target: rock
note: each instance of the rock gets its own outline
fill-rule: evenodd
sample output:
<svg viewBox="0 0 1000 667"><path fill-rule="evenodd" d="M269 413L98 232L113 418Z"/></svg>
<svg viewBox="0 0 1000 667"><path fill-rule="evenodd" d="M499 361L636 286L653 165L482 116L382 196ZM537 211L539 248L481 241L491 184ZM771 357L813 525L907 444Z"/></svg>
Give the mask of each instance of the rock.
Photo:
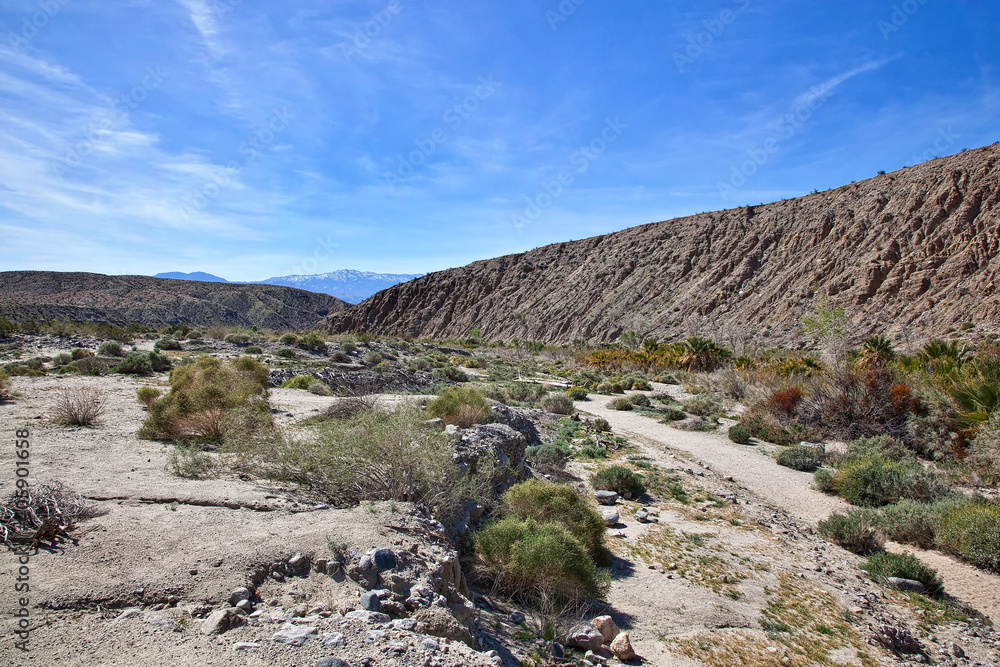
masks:
<svg viewBox="0 0 1000 667"><path fill-rule="evenodd" d="M620 516L617 510L611 509L603 509L602 507L599 511L605 523L605 525L610 527L615 525L619 522Z"/></svg>
<svg viewBox="0 0 1000 667"><path fill-rule="evenodd" d="M240 587L233 590L231 593L229 601L233 606L237 606L239 602L249 600L252 596L251 591L245 587Z"/></svg>
<svg viewBox="0 0 1000 667"><path fill-rule="evenodd" d="M444 432L450 436L458 434L459 429L456 425L450 424L444 427Z"/></svg>
<svg viewBox="0 0 1000 667"><path fill-rule="evenodd" d="M302 646L318 636L318 628L313 626L287 626L277 632L271 637L271 641L296 646Z"/></svg>
<svg viewBox="0 0 1000 667"><path fill-rule="evenodd" d="M599 648L604 643L604 638L600 630L589 624L579 624L571 629L567 636L567 645L584 650L591 650Z"/></svg>
<svg viewBox="0 0 1000 667"><path fill-rule="evenodd" d="M365 610L373 612L378 612L382 606L381 601L376 593L372 591L362 594L360 601L360 607Z"/></svg>
<svg viewBox="0 0 1000 667"><path fill-rule="evenodd" d="M565 659L565 651L563 645L558 642L554 641L549 645L549 652L550 656L556 659Z"/></svg>
<svg viewBox="0 0 1000 667"><path fill-rule="evenodd" d="M372 557L372 561L377 569L382 572L394 569L398 564L396 555L391 549L383 548L375 551Z"/></svg>
<svg viewBox="0 0 1000 667"><path fill-rule="evenodd" d="M525 615L521 612L516 611L511 613L509 619L511 623L518 624L525 623L526 619Z"/></svg>
<svg viewBox="0 0 1000 667"><path fill-rule="evenodd" d="M641 523L650 523L650 516L648 511L644 509L640 509L635 512L634 516L637 521Z"/></svg>
<svg viewBox="0 0 1000 667"><path fill-rule="evenodd" d="M256 649L260 648L262 646L260 644L253 642L236 642L233 646L233 651L238 652Z"/></svg>
<svg viewBox="0 0 1000 667"><path fill-rule="evenodd" d="M605 643L611 642L619 634L620 630L610 615L603 615L593 619L591 623L602 635Z"/></svg>
<svg viewBox="0 0 1000 667"><path fill-rule="evenodd" d="M396 630L410 632L416 628L417 623L415 619L409 618L402 619L394 620L391 623L392 628Z"/></svg>
<svg viewBox="0 0 1000 667"><path fill-rule="evenodd" d="M919 593L924 593L926 589L922 583L918 581L895 577L888 577L887 581L890 585L903 590Z"/></svg>
<svg viewBox="0 0 1000 667"><path fill-rule="evenodd" d="M358 569L364 571L368 570L372 567L373 563L371 556L366 554L360 558L358 565Z"/></svg>
<svg viewBox="0 0 1000 667"><path fill-rule="evenodd" d="M616 658L623 661L632 660L636 655L631 644L628 632L620 632L611 643L610 647Z"/></svg>
<svg viewBox="0 0 1000 667"><path fill-rule="evenodd" d="M423 422L424 426L434 430L442 431L445 429L445 425L444 421L440 418L435 418L427 420Z"/></svg>
<svg viewBox="0 0 1000 667"><path fill-rule="evenodd" d="M435 640L428 637L421 640L419 646L425 650L432 651L436 651L439 647L439 643Z"/></svg>
<svg viewBox="0 0 1000 667"><path fill-rule="evenodd" d="M150 624L175 632L180 632L184 630L184 627L179 623L171 619L154 614L146 614L143 618L144 621Z"/></svg>
<svg viewBox="0 0 1000 667"><path fill-rule="evenodd" d="M348 663L342 659L335 657L326 657L316 660L315 667L350 667L349 663Z"/></svg>
<svg viewBox="0 0 1000 667"><path fill-rule="evenodd" d="M235 613L231 608L213 611L202 624L201 629L202 634L209 635L213 635L220 634L231 628L241 624L242 620Z"/></svg>
<svg viewBox="0 0 1000 667"><path fill-rule="evenodd" d="M475 642L472 634L469 629L458 622L448 611L436 606L419 609L413 616L418 621L417 632L435 637L440 637L462 642L471 648L475 648Z"/></svg>
<svg viewBox="0 0 1000 667"><path fill-rule="evenodd" d="M127 609L122 612L114 619L113 623L120 623L130 618L138 617L142 617L144 613L141 609L135 608Z"/></svg>
<svg viewBox="0 0 1000 667"><path fill-rule="evenodd" d="M965 658L966 654L964 650L961 646L956 643L952 643L952 655L955 657L960 659Z"/></svg>
<svg viewBox="0 0 1000 667"><path fill-rule="evenodd" d="M378 624L389 623L391 619L388 615L383 613L364 610L355 610L345 614L345 618L364 621L365 622L373 624Z"/></svg>
<svg viewBox="0 0 1000 667"><path fill-rule="evenodd" d="M618 494L612 491L602 490L594 491L594 496L598 503L602 505L615 505L619 498Z"/></svg>
<svg viewBox="0 0 1000 667"><path fill-rule="evenodd" d="M344 635L340 633L326 633L322 638L322 645L329 647L343 647L345 643Z"/></svg>
<svg viewBox="0 0 1000 667"><path fill-rule="evenodd" d="M248 612L252 610L252 603L246 599L242 599L234 606L238 609L242 611Z"/></svg>
<svg viewBox="0 0 1000 667"><path fill-rule="evenodd" d="M300 553L297 553L287 561L287 569L292 574L299 574L309 569L309 559Z"/></svg>

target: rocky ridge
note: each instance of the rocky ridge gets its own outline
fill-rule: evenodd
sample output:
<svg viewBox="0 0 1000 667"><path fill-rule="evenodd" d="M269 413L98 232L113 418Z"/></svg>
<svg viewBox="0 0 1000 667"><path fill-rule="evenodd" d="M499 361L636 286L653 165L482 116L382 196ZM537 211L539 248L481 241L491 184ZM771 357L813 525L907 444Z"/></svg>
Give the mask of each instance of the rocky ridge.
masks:
<svg viewBox="0 0 1000 667"><path fill-rule="evenodd" d="M626 330L667 339L692 333L787 340L799 336L799 318L813 307L814 294L825 293L849 311L862 331L886 331L904 336L939 335L945 328L972 321L980 332L993 330L1000 312L996 283L1000 262L1000 145L995 144L830 190L780 202L695 215L578 241L561 243L434 273L380 292L363 303L327 317L325 327L335 332L355 330L442 338L463 337L476 328L489 340L531 339L564 344L580 339L593 343L613 341Z"/></svg>

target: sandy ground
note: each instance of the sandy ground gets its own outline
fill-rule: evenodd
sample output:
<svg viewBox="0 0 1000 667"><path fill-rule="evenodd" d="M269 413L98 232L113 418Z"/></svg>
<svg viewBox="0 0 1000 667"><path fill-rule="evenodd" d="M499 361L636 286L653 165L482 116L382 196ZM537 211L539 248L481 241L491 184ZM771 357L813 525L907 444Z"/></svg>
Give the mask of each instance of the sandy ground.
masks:
<svg viewBox="0 0 1000 667"><path fill-rule="evenodd" d="M733 478L735 482L766 501L813 525L836 511L849 509L850 505L836 497L826 495L812 488L812 475L779 466L761 446L744 446L733 443L720 432L691 432L677 429L636 413L612 410L607 406L613 397L592 394L588 401L576 403L577 408L608 420L614 429L633 436L651 451L677 450L688 453L720 475ZM971 566L943 553L889 544L890 550L909 551L940 572L947 592L994 619L1000 619L1000 576ZM656 385L658 391L677 389L664 385Z"/></svg>

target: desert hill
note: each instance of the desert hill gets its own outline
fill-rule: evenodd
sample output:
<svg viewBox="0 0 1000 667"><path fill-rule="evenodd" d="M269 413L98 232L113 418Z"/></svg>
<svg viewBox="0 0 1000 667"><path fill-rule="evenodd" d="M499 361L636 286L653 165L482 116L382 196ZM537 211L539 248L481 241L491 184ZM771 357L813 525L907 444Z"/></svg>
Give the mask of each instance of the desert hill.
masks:
<svg viewBox="0 0 1000 667"><path fill-rule="evenodd" d="M662 337L694 333L713 334L736 331L776 340L795 336L801 315L811 307L815 292L828 293L833 304L842 304L863 329L924 334L969 321L994 329L1000 309L995 285L1000 263L1000 145L995 144L827 191L764 205L725 210L640 226L593 238L557 244L435 273L385 290L358 305L328 317L325 326L333 331L359 330L433 337L461 337L478 327L487 339L521 338L566 343L581 338L593 343L614 340L625 330Z"/></svg>
<svg viewBox="0 0 1000 667"><path fill-rule="evenodd" d="M16 321L60 319L71 321L91 321L123 326L134 322L155 327L182 322L199 326L222 325L256 326L273 329L303 329L312 327L325 316L343 309L347 304L335 297L282 286L236 284L162 279L144 276L109 276L98 274L25 271L21 272L0 272L0 316Z"/></svg>

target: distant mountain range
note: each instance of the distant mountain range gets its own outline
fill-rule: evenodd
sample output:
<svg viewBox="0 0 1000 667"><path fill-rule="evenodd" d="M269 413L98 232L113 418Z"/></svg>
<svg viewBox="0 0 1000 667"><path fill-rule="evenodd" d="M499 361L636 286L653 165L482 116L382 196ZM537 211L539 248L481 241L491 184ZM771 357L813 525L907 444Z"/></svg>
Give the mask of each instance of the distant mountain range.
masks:
<svg viewBox="0 0 1000 667"><path fill-rule="evenodd" d="M349 303L356 304L389 287L421 277L422 274L386 274L344 269L328 273L313 275L294 275L270 278L265 280L244 282L235 284L262 284L292 287L318 293L334 296ZM179 272L157 273L156 278L210 282L230 282L223 278L204 272L183 273Z"/></svg>

